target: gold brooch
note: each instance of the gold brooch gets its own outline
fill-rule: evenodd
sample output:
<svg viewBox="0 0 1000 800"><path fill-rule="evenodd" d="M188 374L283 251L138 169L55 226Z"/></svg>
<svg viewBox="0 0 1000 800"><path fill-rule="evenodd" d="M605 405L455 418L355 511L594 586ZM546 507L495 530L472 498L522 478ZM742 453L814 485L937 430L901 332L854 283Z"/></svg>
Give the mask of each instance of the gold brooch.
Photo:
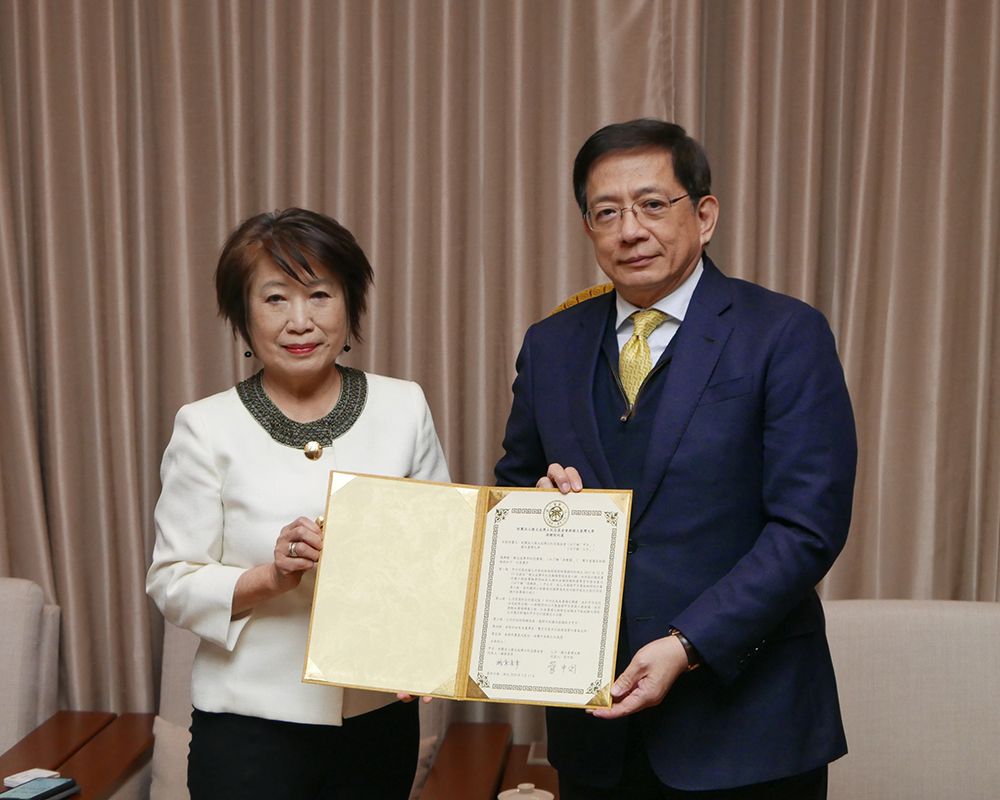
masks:
<svg viewBox="0 0 1000 800"><path fill-rule="evenodd" d="M306 457L311 460L318 460L322 455L323 447L318 441L309 441L304 445L303 450Z"/></svg>

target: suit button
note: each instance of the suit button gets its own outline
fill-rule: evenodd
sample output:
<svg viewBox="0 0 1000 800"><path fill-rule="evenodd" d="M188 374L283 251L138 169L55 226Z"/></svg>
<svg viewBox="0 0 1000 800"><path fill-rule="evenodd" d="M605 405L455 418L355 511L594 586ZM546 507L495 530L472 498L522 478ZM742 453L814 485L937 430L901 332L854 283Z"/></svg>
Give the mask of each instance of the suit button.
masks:
<svg viewBox="0 0 1000 800"><path fill-rule="evenodd" d="M634 553L638 548L638 543L633 540L629 540L627 547L627 553L630 554Z"/></svg>

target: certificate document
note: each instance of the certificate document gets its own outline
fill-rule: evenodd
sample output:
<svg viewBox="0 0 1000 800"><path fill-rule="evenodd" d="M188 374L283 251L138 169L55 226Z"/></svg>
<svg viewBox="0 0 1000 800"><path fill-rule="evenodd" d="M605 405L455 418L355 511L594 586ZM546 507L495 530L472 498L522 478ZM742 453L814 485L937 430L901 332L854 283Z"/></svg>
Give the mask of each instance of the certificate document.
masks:
<svg viewBox="0 0 1000 800"><path fill-rule="evenodd" d="M616 654L631 500L630 491L587 490L562 496L557 490L464 486L332 472L324 528L324 546L317 572L303 680L347 687L475 700L589 707L610 707Z"/></svg>

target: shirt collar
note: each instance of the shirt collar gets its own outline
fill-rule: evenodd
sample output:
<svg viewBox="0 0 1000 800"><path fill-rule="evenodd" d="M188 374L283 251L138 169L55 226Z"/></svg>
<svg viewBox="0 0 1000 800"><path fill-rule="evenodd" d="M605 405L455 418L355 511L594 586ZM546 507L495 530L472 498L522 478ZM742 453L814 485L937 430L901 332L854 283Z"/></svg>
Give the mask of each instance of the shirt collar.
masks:
<svg viewBox="0 0 1000 800"><path fill-rule="evenodd" d="M659 310L678 322L682 322L684 318L697 284L704 270L701 257L695 268L680 286L671 293L657 301L651 307ZM641 309L622 298L620 294L616 293L616 330L620 330L625 321L635 312Z"/></svg>

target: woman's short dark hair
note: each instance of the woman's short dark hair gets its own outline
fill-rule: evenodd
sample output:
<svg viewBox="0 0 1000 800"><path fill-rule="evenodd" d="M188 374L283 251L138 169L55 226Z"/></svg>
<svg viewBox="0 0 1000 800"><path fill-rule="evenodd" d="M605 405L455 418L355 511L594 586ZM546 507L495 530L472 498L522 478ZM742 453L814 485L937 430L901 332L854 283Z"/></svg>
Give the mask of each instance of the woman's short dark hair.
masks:
<svg viewBox="0 0 1000 800"><path fill-rule="evenodd" d="M302 273L316 279L312 263L324 267L339 280L344 290L350 331L353 338L360 339L360 322L365 312L367 292L373 280L373 271L365 254L349 230L332 218L319 213L299 208L289 208L282 211L260 213L244 221L228 238L221 253L215 275L217 298L220 314L249 345L248 294L255 266L261 258L267 258L296 281L304 283Z"/></svg>
<svg viewBox="0 0 1000 800"><path fill-rule="evenodd" d="M580 149L574 162L573 177L574 194L582 214L587 212L586 184L591 167L601 157L611 152L647 148L655 148L665 150L671 155L674 174L689 196L692 203L711 193L711 174L707 156L701 145L687 134L684 128L676 124L654 119L642 118L605 126L590 136Z"/></svg>

